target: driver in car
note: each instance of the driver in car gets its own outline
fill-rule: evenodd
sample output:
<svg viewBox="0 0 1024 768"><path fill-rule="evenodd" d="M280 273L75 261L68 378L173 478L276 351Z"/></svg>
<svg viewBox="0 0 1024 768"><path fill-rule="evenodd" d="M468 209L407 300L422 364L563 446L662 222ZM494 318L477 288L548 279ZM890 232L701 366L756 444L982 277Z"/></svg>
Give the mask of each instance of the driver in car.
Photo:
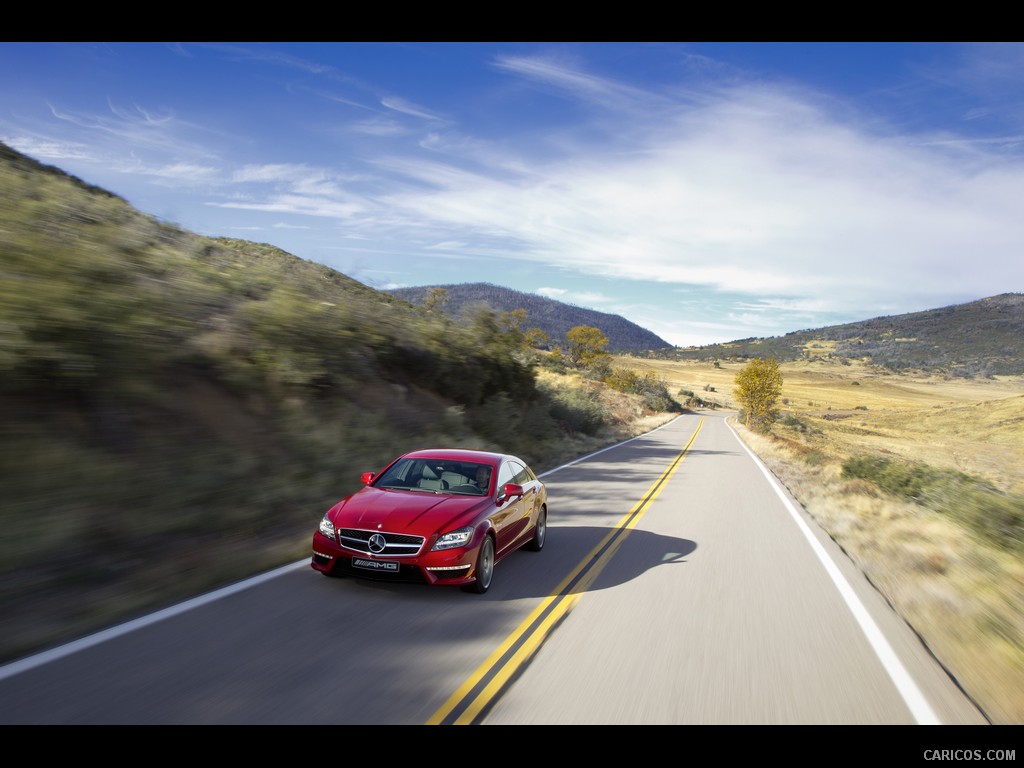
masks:
<svg viewBox="0 0 1024 768"><path fill-rule="evenodd" d="M489 487L491 471L490 468L484 465L479 465L477 468L474 481L476 485L480 488L482 492L486 493Z"/></svg>

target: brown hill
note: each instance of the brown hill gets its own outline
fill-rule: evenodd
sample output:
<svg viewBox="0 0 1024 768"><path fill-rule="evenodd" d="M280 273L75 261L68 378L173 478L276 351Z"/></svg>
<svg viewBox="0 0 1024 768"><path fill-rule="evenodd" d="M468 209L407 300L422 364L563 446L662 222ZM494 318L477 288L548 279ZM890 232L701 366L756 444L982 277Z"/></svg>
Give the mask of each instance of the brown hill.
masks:
<svg viewBox="0 0 1024 768"><path fill-rule="evenodd" d="M783 362L816 358L864 360L893 371L910 370L940 371L955 376L965 377L1024 374L1024 293L1006 293L971 302L918 312L877 318L819 329L795 331L780 337L742 339L730 343L658 352L657 356L666 359L712 360L774 357Z"/></svg>

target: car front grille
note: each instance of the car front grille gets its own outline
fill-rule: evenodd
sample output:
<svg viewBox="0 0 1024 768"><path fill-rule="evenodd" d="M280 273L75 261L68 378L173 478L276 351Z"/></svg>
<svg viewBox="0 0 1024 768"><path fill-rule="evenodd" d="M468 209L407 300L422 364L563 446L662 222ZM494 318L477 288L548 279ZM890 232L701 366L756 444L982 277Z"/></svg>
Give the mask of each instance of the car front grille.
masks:
<svg viewBox="0 0 1024 768"><path fill-rule="evenodd" d="M347 549L363 553L370 553L380 556L410 556L418 554L424 543L424 537L404 534L354 529L339 529L337 533L340 544ZM386 543L382 551L370 550L370 538L377 535L382 536Z"/></svg>

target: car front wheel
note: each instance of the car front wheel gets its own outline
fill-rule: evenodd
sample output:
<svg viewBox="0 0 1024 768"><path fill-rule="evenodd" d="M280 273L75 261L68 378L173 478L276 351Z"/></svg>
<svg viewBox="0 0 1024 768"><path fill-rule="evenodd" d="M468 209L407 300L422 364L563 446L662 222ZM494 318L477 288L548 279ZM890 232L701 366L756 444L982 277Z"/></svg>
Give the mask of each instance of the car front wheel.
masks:
<svg viewBox="0 0 1024 768"><path fill-rule="evenodd" d="M493 540L490 536L486 536L480 548L475 569L475 581L462 588L466 591L482 594L487 592L491 584L494 567L494 545Z"/></svg>

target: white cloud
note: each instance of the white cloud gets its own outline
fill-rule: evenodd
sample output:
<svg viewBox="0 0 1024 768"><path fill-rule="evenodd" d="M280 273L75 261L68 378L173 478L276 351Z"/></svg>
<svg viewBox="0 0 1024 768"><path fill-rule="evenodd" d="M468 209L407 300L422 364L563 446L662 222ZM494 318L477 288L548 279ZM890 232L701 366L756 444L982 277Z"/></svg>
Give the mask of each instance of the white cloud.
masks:
<svg viewBox="0 0 1024 768"><path fill-rule="evenodd" d="M209 202L205 205L230 209L249 210L340 219L348 219L360 213L363 208L357 203L329 199L306 197L284 194L259 202L234 201L220 202Z"/></svg>
<svg viewBox="0 0 1024 768"><path fill-rule="evenodd" d="M207 184L217 181L220 176L220 170L214 167L181 162L170 165L150 169L146 172L159 178L183 181L193 184L202 183Z"/></svg>
<svg viewBox="0 0 1024 768"><path fill-rule="evenodd" d="M466 243L459 241L449 240L447 241L439 242L424 246L425 250L434 251L461 251L466 247Z"/></svg>
<svg viewBox="0 0 1024 768"><path fill-rule="evenodd" d="M497 68L535 82L543 84L585 102L599 104L608 108L620 108L634 106L639 103L650 104L659 99L650 92L586 72L573 61L567 61L565 56L496 56L494 63Z"/></svg>
<svg viewBox="0 0 1024 768"><path fill-rule="evenodd" d="M395 97L386 97L381 99L382 106L403 114L431 121L436 121L444 119L427 110L404 99Z"/></svg>
<svg viewBox="0 0 1024 768"><path fill-rule="evenodd" d="M95 158L91 148L76 142L38 138L27 136L3 136L2 141L22 153L35 158L50 161L89 161Z"/></svg>
<svg viewBox="0 0 1024 768"><path fill-rule="evenodd" d="M549 287L541 287L536 290L536 293L542 296L561 301L563 296L568 292L564 289Z"/></svg>
<svg viewBox="0 0 1024 768"><path fill-rule="evenodd" d="M629 153L616 148L595 154L592 147L545 165L532 164L530 177L489 176L438 163L389 161L390 165L428 186L391 196L390 202L413 218L469 232L485 232L522 243L514 257L610 277L697 285L795 303L825 302L835 310L856 313L875 307L895 294L925 296L954 290L985 295L998 286L1024 284L1020 253L1024 215L1024 167L974 147L969 154L836 121L824 109L790 92L752 88L733 91L700 108L686 108ZM997 284L983 264L1000 269L1003 276Z"/></svg>
<svg viewBox="0 0 1024 768"><path fill-rule="evenodd" d="M232 180L239 183L262 182L299 182L313 175L321 176L324 172L305 165L283 164L263 164L261 165L246 165L235 171L232 175Z"/></svg>

